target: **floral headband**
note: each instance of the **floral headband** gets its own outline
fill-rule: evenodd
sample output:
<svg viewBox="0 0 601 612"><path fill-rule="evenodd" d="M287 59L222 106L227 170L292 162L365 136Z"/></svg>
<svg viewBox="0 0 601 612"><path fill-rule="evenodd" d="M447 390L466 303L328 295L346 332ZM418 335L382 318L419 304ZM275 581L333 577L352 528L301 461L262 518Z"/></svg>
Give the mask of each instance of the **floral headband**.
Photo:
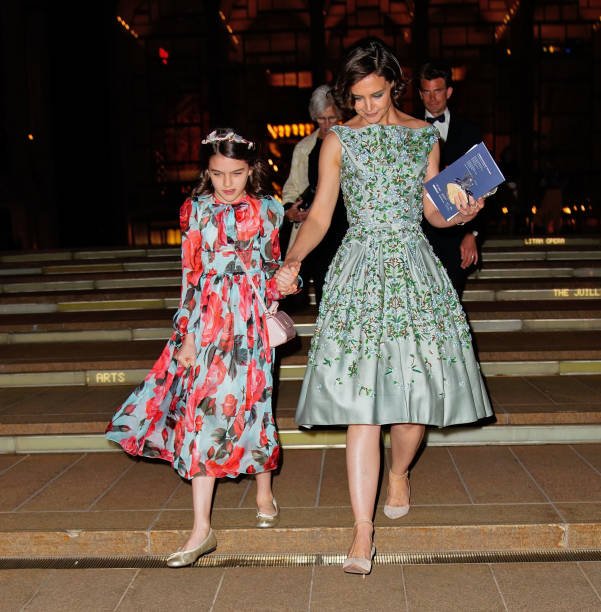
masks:
<svg viewBox="0 0 601 612"><path fill-rule="evenodd" d="M211 144L218 143L223 141L240 143L241 144L247 144L249 149L254 148L254 142L245 139L231 130L228 131L224 134L217 134L217 130L213 130L206 138L201 141L202 144Z"/></svg>

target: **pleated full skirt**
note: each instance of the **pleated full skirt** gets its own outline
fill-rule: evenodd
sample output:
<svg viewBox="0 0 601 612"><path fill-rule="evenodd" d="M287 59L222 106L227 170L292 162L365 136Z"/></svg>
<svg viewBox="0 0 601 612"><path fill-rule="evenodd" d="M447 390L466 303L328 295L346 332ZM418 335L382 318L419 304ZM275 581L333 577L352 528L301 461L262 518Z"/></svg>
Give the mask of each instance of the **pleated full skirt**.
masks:
<svg viewBox="0 0 601 612"><path fill-rule="evenodd" d="M445 271L419 228L388 227L350 229L329 269L296 414L296 421L301 426L363 424L417 423L442 427L473 422L493 414L473 348L470 330L456 293Z"/></svg>

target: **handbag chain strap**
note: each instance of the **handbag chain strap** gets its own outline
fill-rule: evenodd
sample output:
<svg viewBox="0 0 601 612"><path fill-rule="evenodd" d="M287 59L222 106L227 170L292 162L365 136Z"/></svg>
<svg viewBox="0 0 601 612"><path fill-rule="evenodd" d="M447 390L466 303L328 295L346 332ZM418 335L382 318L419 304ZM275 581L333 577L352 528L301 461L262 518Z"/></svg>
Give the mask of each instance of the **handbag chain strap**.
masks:
<svg viewBox="0 0 601 612"><path fill-rule="evenodd" d="M263 309L263 315L270 312L264 300L255 284L250 272L237 251L234 251L244 271L259 302Z"/></svg>

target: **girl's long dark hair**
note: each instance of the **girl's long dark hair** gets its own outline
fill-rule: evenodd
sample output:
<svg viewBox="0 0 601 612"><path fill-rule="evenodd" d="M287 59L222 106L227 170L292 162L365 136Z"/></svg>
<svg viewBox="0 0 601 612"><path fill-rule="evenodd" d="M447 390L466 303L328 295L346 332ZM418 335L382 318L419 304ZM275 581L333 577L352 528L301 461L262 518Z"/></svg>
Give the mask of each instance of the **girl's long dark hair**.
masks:
<svg viewBox="0 0 601 612"><path fill-rule="evenodd" d="M354 115L354 104L351 92L352 86L362 79L372 74L384 77L388 82L392 83L391 95L393 104L397 109L401 108L402 95L406 87L407 81L403 74L401 67L393 51L380 39L376 37L367 37L358 41L347 50L342 60L332 92L337 105L346 115Z"/></svg>
<svg viewBox="0 0 601 612"><path fill-rule="evenodd" d="M270 170L269 166L263 159L259 157L256 143L242 138L231 128L224 127L215 129L211 134L215 136L215 140L201 145L200 150L200 162L201 168L200 181L192 192L193 196L205 195L214 193L214 189L208 173L209 159L216 154L220 154L228 158L244 161L248 163L252 171L247 182L246 193L252 197L260 197L271 193ZM235 136L240 140L228 139L230 134Z"/></svg>

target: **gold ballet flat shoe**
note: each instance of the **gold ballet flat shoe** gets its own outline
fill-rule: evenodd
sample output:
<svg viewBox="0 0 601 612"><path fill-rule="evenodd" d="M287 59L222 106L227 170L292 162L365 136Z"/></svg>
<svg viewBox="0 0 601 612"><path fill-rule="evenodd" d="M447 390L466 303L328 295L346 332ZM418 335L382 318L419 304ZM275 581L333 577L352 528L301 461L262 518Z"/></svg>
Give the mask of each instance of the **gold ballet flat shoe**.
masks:
<svg viewBox="0 0 601 612"><path fill-rule="evenodd" d="M268 528L275 527L279 521L280 509L275 498L273 498L273 505L275 509L275 514L267 514L257 511L256 520L257 518L256 525L257 528Z"/></svg>
<svg viewBox="0 0 601 612"><path fill-rule="evenodd" d="M215 550L217 546L217 540L214 532L211 528L208 534L204 541L196 548L185 551L177 551L171 554L167 559L166 563L168 567L177 568L191 565L197 561L202 556Z"/></svg>
<svg viewBox="0 0 601 612"><path fill-rule="evenodd" d="M365 576L370 574L372 569L373 560L376 553L376 549L373 540L370 554L370 558L354 557L347 557L342 566L344 573L359 574ZM354 527L355 529L359 523L370 523L373 527L373 522L368 519L362 519L355 523Z"/></svg>
<svg viewBox="0 0 601 612"><path fill-rule="evenodd" d="M384 514L389 518L394 520L402 517L409 513L410 504L400 506L385 504L383 510ZM408 471L400 475L396 474L389 469L389 481L395 481L406 480L410 496L410 484L408 475ZM390 484L388 490L388 497L390 497Z"/></svg>

